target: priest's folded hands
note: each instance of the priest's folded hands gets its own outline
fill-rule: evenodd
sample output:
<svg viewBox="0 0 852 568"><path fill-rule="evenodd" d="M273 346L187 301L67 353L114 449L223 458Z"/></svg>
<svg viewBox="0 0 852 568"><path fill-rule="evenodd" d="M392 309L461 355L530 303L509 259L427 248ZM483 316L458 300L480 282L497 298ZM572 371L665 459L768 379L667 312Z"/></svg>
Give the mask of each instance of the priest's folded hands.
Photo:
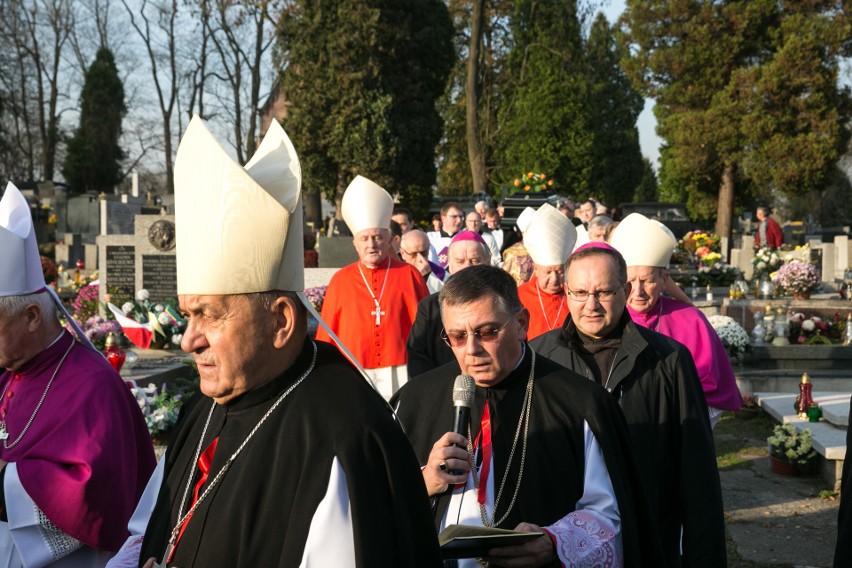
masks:
<svg viewBox="0 0 852 568"><path fill-rule="evenodd" d="M430 497L444 493L452 485L466 482L470 467L468 462L467 439L458 433L446 432L433 446L426 465L422 470L427 492ZM450 472L461 472L455 476Z"/></svg>

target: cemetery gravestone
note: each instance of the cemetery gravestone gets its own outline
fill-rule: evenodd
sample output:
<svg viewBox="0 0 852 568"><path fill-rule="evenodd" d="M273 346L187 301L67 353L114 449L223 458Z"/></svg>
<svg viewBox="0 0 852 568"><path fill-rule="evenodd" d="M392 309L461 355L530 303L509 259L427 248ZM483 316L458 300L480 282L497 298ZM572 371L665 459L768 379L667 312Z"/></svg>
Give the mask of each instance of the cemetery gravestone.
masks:
<svg viewBox="0 0 852 568"><path fill-rule="evenodd" d="M134 219L134 233L130 235L102 235L97 238L101 260L100 271L102 280L107 285L100 288L101 301L104 302L104 295L108 293L114 296L113 303L119 303L135 297L136 293L143 288L149 292L149 299L153 304L161 303L177 296L174 217L157 215L136 215Z"/></svg>

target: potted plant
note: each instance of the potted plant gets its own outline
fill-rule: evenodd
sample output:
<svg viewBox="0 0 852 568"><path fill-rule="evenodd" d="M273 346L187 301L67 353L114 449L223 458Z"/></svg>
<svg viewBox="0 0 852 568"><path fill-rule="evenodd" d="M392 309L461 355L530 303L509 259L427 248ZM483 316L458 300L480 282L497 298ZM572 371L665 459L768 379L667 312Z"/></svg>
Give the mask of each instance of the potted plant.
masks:
<svg viewBox="0 0 852 568"><path fill-rule="evenodd" d="M774 426L773 435L767 439L773 472L789 475L806 475L815 472L818 462L818 456L813 447L811 433L808 428L798 433L791 423Z"/></svg>
<svg viewBox="0 0 852 568"><path fill-rule="evenodd" d="M747 333L738 322L729 316L717 315L713 315L707 319L716 332L723 344L728 354L730 360L735 364L742 363L745 355L751 351L750 339Z"/></svg>
<svg viewBox="0 0 852 568"><path fill-rule="evenodd" d="M796 299L806 299L810 297L811 292L819 286L821 282L821 278L818 269L812 264L798 260L794 260L781 266L773 278L773 283L775 287L781 290L786 294L791 295Z"/></svg>
<svg viewBox="0 0 852 568"><path fill-rule="evenodd" d="M743 395L743 404L741 408L734 413L737 418L744 419L751 419L755 417L760 413L760 409L757 397L751 393L747 393Z"/></svg>

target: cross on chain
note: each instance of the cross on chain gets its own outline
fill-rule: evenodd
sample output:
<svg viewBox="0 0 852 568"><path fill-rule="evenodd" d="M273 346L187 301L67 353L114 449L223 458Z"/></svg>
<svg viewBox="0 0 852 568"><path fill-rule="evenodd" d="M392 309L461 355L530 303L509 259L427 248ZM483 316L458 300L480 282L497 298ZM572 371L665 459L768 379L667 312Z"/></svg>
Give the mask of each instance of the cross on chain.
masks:
<svg viewBox="0 0 852 568"><path fill-rule="evenodd" d="M370 314L375 316L375 326L379 326L381 323L381 316L385 315L385 312L381 310L378 300L374 299L375 309Z"/></svg>

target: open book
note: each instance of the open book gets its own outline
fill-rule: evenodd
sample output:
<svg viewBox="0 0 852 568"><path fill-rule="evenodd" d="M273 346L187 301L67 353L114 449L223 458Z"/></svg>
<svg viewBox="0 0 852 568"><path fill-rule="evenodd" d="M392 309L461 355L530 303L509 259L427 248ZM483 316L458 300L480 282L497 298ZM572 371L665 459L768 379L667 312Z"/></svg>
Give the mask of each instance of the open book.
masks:
<svg viewBox="0 0 852 568"><path fill-rule="evenodd" d="M489 549L513 545L520 545L533 540L542 536L544 532L522 532L503 529L477 526L457 525L448 525L438 536L443 559L472 558L486 556Z"/></svg>

